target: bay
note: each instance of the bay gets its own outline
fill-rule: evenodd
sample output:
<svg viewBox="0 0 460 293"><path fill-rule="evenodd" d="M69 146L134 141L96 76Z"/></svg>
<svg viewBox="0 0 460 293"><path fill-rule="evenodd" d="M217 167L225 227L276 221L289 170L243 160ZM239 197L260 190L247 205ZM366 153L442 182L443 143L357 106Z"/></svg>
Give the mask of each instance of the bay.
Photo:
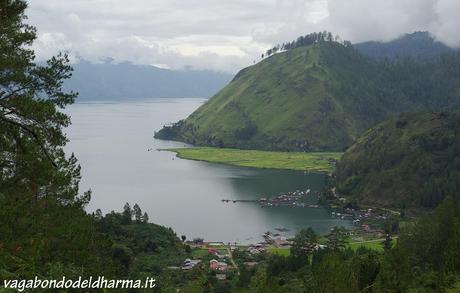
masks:
<svg viewBox="0 0 460 293"><path fill-rule="evenodd" d="M100 102L78 103L70 106L66 111L72 118L72 125L66 130L70 141L66 148L68 154L74 152L82 167L81 191L92 189L92 200L86 209L93 211L99 208L106 214L112 210L121 211L125 203L139 204L142 210L147 212L151 222L170 227L179 235L186 235L188 239L202 237L208 241L217 241L247 243L256 243L266 231L276 232L280 228L287 229L286 236L292 235L303 228L312 227L317 233L327 233L333 226L348 226L349 222L334 218L323 208L262 208L255 203L223 203L221 199L252 199L275 196L288 191L312 189L313 193L308 199L308 203L315 203L316 199L313 194L324 186L324 175L297 171L245 168L178 159L174 153L156 150L160 149L187 146L183 143L153 139L153 133L165 124L177 121L187 116L203 103L205 99L150 99L124 102Z"/></svg>

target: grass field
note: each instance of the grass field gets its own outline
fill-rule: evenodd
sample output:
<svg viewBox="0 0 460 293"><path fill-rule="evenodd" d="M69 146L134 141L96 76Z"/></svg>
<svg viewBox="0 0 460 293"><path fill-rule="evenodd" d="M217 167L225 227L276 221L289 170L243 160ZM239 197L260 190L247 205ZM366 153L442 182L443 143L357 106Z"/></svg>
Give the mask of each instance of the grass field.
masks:
<svg viewBox="0 0 460 293"><path fill-rule="evenodd" d="M343 153L329 152L313 152L309 153L299 152L278 152L268 151L246 150L205 147L194 147L190 148L182 148L168 149L166 150L176 152L178 157L188 159L239 166L261 168L285 169L306 171L313 172L330 173L334 171L335 166L334 162L340 158Z"/></svg>
<svg viewBox="0 0 460 293"><path fill-rule="evenodd" d="M282 256L286 256L286 257L290 255L290 249L288 248L280 248L272 246L271 246L267 248L267 251L272 254L276 254Z"/></svg>
<svg viewBox="0 0 460 293"><path fill-rule="evenodd" d="M358 249L359 247L363 247L379 251L383 251L383 239L375 239L377 240L373 240L358 242L351 242L348 244L350 248L351 248L354 250Z"/></svg>
<svg viewBox="0 0 460 293"><path fill-rule="evenodd" d="M350 242L348 243L349 247L355 250L359 248L360 247L366 247L366 248L375 250L379 251L383 251L383 243L384 239L374 239L376 240L371 240L356 242ZM392 242L392 246L395 246L398 240L398 238L396 237L394 237Z"/></svg>

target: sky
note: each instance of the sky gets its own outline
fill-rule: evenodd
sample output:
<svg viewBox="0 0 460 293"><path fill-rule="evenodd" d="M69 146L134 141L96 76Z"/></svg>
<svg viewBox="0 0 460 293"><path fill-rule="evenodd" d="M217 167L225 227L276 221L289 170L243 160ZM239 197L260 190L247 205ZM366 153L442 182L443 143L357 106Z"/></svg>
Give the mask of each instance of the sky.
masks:
<svg viewBox="0 0 460 293"><path fill-rule="evenodd" d="M312 32L327 30L355 43L370 40L388 41L408 32L421 31L430 31L436 39L454 47L460 47L460 33L459 0L128 0L29 0L28 22L37 27L38 38L34 45L38 60L44 60L61 51L68 51L74 61L80 58L96 62L112 57L117 63L126 61L138 64L148 64L171 69L206 69L234 73L258 60L263 52L275 44L284 42Z"/></svg>

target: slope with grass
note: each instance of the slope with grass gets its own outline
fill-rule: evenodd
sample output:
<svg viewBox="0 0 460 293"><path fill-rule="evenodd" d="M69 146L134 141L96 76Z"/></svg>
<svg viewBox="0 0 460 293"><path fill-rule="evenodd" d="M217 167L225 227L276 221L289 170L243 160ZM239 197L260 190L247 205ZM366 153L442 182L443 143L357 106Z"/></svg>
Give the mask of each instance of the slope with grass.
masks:
<svg viewBox="0 0 460 293"><path fill-rule="evenodd" d="M264 168L297 170L315 172L328 173L332 173L335 167L335 163L340 159L342 153L322 152L307 153L301 152L277 152L267 151L245 150L204 147L197 147L193 148L185 148L167 149L170 151L176 152L178 157L186 159L197 160L223 164L247 167Z"/></svg>
<svg viewBox="0 0 460 293"><path fill-rule="evenodd" d="M391 207L414 207L435 208L447 194L454 194L460 190L460 113L437 112L439 113L425 113L405 114L390 118L366 132L344 155L338 164L336 173L337 189L339 193L353 197L359 202L367 204L376 204Z"/></svg>
<svg viewBox="0 0 460 293"><path fill-rule="evenodd" d="M199 146L213 146L246 149L304 151L342 151L352 144L359 134L393 114L405 111L456 109L460 109L460 92L458 84L460 77L460 54L455 53L435 60L425 61L407 60L377 61L364 56L351 46L333 42L319 42L308 46L300 47L270 56L257 64L244 69L237 74L230 84L223 89L186 119L164 128L155 134L157 138L183 141Z"/></svg>

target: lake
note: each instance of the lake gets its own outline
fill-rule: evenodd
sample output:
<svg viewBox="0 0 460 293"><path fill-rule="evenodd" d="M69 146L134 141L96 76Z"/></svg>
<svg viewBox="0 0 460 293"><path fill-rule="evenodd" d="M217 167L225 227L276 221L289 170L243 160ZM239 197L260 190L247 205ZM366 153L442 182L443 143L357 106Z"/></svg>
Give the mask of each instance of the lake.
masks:
<svg viewBox="0 0 460 293"><path fill-rule="evenodd" d="M209 241L217 241L247 243L255 243L261 239L261 235L267 231L276 232L277 227L289 229L286 235L291 235L303 228L312 227L317 233L326 233L334 226L348 226L350 222L332 218L324 208L263 208L255 203L222 203L221 199L252 199L279 195L282 192L311 189L314 193L324 185L324 175L284 170L243 168L179 159L174 153L156 150L164 148L183 147L183 143L157 140L153 138L154 131L160 129L162 125L180 120L187 116L203 103L204 99L152 99L148 100L107 103L76 103L65 111L72 116L72 125L66 130L70 141L66 148L66 153L74 152L82 167L81 191L92 189L92 198L87 210L93 211L99 208L106 214L112 210L121 211L125 203L139 204L142 210L147 212L151 222L170 227L179 235L186 235L188 239L202 237ZM314 204L316 199L313 194L307 201Z"/></svg>

